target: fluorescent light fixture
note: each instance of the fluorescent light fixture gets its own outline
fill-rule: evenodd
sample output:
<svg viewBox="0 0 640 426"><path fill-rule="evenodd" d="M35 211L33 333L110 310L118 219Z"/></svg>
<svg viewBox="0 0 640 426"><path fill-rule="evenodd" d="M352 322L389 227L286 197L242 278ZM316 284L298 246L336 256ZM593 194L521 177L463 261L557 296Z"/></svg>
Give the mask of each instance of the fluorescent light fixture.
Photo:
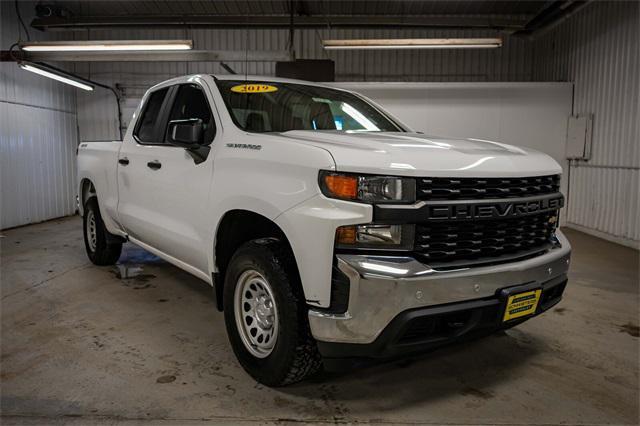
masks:
<svg viewBox="0 0 640 426"><path fill-rule="evenodd" d="M25 51L32 52L92 52L107 51L111 52L124 51L160 51L193 50L193 40L108 40L106 41L62 41L40 42L25 42L20 44L20 48Z"/></svg>
<svg viewBox="0 0 640 426"><path fill-rule="evenodd" d="M333 40L323 40L324 49L331 50L364 49L455 49L478 48L496 48L502 46L502 38L461 38L453 39L436 38L432 39L355 39Z"/></svg>
<svg viewBox="0 0 640 426"><path fill-rule="evenodd" d="M23 62L18 65L24 70L29 71L39 75L53 79L87 91L94 91L94 86L80 78L73 76L55 68L40 64Z"/></svg>

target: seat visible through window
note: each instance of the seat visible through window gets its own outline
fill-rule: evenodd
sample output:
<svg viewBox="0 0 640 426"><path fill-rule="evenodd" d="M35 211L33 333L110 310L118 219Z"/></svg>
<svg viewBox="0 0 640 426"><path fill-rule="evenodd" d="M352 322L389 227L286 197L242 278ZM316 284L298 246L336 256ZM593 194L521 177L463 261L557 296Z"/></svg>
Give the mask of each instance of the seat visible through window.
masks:
<svg viewBox="0 0 640 426"><path fill-rule="evenodd" d="M336 127L333 115L330 106L326 103L318 102L314 102L311 107L310 114L311 123L311 127L315 130L336 130Z"/></svg>
<svg viewBox="0 0 640 426"><path fill-rule="evenodd" d="M265 125L263 116L259 113L255 112L252 112L247 115L246 122L246 128L248 131L261 132L265 131Z"/></svg>

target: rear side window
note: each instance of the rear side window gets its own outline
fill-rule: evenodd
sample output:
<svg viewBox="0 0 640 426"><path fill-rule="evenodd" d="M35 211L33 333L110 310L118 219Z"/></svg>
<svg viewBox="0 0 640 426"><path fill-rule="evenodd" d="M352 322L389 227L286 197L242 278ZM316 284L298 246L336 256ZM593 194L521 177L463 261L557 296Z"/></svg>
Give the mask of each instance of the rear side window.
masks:
<svg viewBox="0 0 640 426"><path fill-rule="evenodd" d="M150 142L148 143L158 142L156 136L156 126L158 122L162 105L169 88L165 88L153 92L150 94L141 114L140 121L136 131L135 136L142 142Z"/></svg>
<svg viewBox="0 0 640 426"><path fill-rule="evenodd" d="M215 135L215 122L213 118L212 113L204 93L199 86L192 84L188 84L179 86L175 99L168 118L169 122L174 120L197 119L202 120L204 133L203 142L206 144L211 143ZM168 136L167 132L168 128L168 122L165 128L165 141Z"/></svg>

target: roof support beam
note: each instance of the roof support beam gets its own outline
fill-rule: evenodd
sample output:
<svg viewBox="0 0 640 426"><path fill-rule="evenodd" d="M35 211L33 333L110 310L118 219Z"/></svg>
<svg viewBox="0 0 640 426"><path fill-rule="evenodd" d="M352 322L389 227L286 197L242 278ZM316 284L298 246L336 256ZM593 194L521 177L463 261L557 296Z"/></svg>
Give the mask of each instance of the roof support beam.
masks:
<svg viewBox="0 0 640 426"><path fill-rule="evenodd" d="M531 39L535 38L554 28L589 4L592 0L556 0L545 5L538 14L534 17L520 30L515 32L513 36L524 37Z"/></svg>
<svg viewBox="0 0 640 426"><path fill-rule="evenodd" d="M56 17L36 18L30 23L32 27L43 31L64 30L80 30L88 28L143 27L182 27L186 26L208 28L289 28L291 17L287 15L203 15L177 16L81 16L65 18ZM418 15L414 16L372 15L357 15L353 16L337 15L313 16L295 15L295 28L435 28L483 28L520 30L532 17L527 15Z"/></svg>

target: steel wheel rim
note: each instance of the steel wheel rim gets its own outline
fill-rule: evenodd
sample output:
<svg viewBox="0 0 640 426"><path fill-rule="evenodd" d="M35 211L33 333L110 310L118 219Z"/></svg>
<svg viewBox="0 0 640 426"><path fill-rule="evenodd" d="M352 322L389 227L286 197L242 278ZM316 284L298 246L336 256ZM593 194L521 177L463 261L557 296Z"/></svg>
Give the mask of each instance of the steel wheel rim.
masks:
<svg viewBox="0 0 640 426"><path fill-rule="evenodd" d="M277 308L271 287L265 277L256 270L247 270L241 274L236 284L234 298L236 326L245 347L252 355L258 358L264 358L270 355L277 340L279 324Z"/></svg>
<svg viewBox="0 0 640 426"><path fill-rule="evenodd" d="M96 222L94 213L90 209L87 213L86 227L87 239L89 247L92 252L96 252L97 242L97 237Z"/></svg>

